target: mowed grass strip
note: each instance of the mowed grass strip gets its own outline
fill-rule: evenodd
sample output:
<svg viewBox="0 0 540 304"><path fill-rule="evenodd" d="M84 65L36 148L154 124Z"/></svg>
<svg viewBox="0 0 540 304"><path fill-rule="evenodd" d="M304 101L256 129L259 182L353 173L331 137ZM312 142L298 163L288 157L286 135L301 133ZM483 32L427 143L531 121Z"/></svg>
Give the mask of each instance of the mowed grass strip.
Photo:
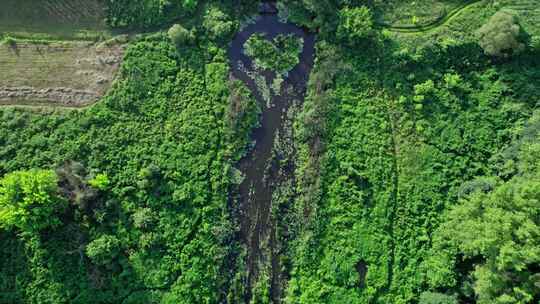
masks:
<svg viewBox="0 0 540 304"><path fill-rule="evenodd" d="M76 39L83 40L87 39L94 40L110 36L109 32L105 23L105 5L104 1L94 0L2 0L0 6L0 33L7 34L18 37L45 39Z"/></svg>
<svg viewBox="0 0 540 304"><path fill-rule="evenodd" d="M0 44L0 103L15 105L19 104L44 103L78 107L87 105L95 101L107 91L113 81L121 61L123 53L123 46L116 44L110 45L85 42L58 42L44 43L20 42L11 45L5 44Z"/></svg>

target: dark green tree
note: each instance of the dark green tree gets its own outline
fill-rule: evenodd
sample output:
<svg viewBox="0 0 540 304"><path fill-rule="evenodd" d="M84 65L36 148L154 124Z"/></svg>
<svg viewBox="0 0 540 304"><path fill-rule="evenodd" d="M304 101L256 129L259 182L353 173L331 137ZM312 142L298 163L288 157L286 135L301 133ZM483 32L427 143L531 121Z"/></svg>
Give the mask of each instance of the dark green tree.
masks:
<svg viewBox="0 0 540 304"><path fill-rule="evenodd" d="M120 248L120 242L115 236L109 235L102 235L91 242L87 245L86 249L86 253L89 258L96 264L103 265L110 264L119 252Z"/></svg>
<svg viewBox="0 0 540 304"><path fill-rule="evenodd" d="M213 7L208 8L204 16L203 25L209 38L213 40L223 40L230 39L232 35L236 29L236 23L232 21L230 17L224 13L217 7L211 6Z"/></svg>
<svg viewBox="0 0 540 304"><path fill-rule="evenodd" d="M540 145L537 141L522 145L520 156L520 173L508 181L499 183L491 192L476 191L468 196L448 213L444 222L437 230L434 237L434 255L429 262L428 278L434 287L441 287L455 284L459 281L455 272L455 265L460 261L472 264L473 289L479 304L496 303L529 303L540 295L540 274L537 267L540 262L540 211Z"/></svg>
<svg viewBox="0 0 540 304"><path fill-rule="evenodd" d="M172 42L177 46L188 44L192 43L194 39L193 34L181 25L179 24L174 24L168 31L168 35Z"/></svg>
<svg viewBox="0 0 540 304"><path fill-rule="evenodd" d="M340 39L347 40L350 42L354 42L358 40L363 39L367 37L372 33L373 27L373 17L370 9L364 6L353 8L344 8L340 10L339 17L339 23L338 27L337 34Z"/></svg>

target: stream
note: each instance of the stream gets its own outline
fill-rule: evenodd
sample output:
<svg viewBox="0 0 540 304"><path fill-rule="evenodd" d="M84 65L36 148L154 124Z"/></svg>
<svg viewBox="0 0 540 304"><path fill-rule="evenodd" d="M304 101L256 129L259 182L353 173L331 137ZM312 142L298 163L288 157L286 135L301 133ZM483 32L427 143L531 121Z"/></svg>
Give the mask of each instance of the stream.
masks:
<svg viewBox="0 0 540 304"><path fill-rule="evenodd" d="M248 25L239 32L234 38L228 52L233 77L244 82L258 102L262 112L260 119L260 126L252 131L251 138L256 144L236 166L245 177L238 190L239 198L238 202L240 230L240 238L247 250L246 264L249 286L257 279L258 267L263 254L261 244L264 239L269 237L269 245L272 249L277 241L273 238L275 228L270 215L272 200L272 192L271 181L265 175L271 159L276 132L280 132L283 128L287 112L293 101L302 102L305 94L308 78L313 65L314 53L315 35L293 24L280 22L274 4L264 3L272 9L262 9L260 14L254 23ZM270 102L260 91L252 75L256 73L264 77L266 83L269 87L276 75L273 71L255 71L252 61L243 51L243 46L247 39L255 33L265 33L267 39L272 39L280 34L292 34L304 40L303 50L299 56L300 62L286 76L281 86L281 94L270 94ZM275 283L280 271L278 257L272 256L271 293L275 301L279 293L275 291ZM247 300L250 296L250 287L247 288Z"/></svg>

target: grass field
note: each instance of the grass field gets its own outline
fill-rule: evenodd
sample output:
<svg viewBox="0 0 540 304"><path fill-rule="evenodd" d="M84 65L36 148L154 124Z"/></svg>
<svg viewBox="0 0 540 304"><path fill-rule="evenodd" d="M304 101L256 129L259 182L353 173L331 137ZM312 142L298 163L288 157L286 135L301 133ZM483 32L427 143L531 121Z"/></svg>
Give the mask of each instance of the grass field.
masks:
<svg viewBox="0 0 540 304"><path fill-rule="evenodd" d="M393 26L412 26L428 24L444 17L449 12L463 4L467 0L419 0L413 1L393 0L389 0L377 4L375 11L375 15L377 22Z"/></svg>
<svg viewBox="0 0 540 304"><path fill-rule="evenodd" d="M109 46L86 42L58 42L40 43L18 42L13 45L4 44L0 45L0 104L7 105L54 105L78 107L87 105L95 101L106 92L113 80L122 58L123 48L118 45Z"/></svg>
<svg viewBox="0 0 540 304"><path fill-rule="evenodd" d="M476 44L475 31L480 27L494 14L498 11L504 9L512 10L518 17L520 23L526 32L532 36L540 36L540 30L540 1L536 0L502 0L495 2L484 0L472 4L463 9L461 12L439 26L430 29L425 31L412 31L408 33L387 31L386 33L401 44L413 48L429 43L439 42L444 44L456 42L465 43L471 42Z"/></svg>
<svg viewBox="0 0 540 304"><path fill-rule="evenodd" d="M53 39L86 39L96 40L104 36L106 37L110 35L106 27L105 20L105 6L100 0L2 0L0 10L0 34L7 34L11 36L28 38Z"/></svg>

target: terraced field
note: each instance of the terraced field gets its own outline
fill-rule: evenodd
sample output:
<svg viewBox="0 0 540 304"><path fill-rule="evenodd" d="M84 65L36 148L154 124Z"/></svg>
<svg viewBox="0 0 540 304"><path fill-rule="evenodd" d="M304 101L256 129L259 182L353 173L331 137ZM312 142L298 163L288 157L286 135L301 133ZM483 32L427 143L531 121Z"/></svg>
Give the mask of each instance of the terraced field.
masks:
<svg viewBox="0 0 540 304"><path fill-rule="evenodd" d="M48 105L78 107L87 105L95 101L106 92L113 80L122 58L123 47L119 45L112 45L98 44L87 42L61 42L39 43L19 42L12 45L0 44L0 104L7 105Z"/></svg>
<svg viewBox="0 0 540 304"><path fill-rule="evenodd" d="M511 10L518 16L520 24L529 35L534 36L540 36L540 6L540 1L536 0L503 0L496 2L485 0L474 1L473 0L453 11L449 12L447 16L432 24L415 26L407 25L405 29L398 25L389 25L383 26L386 30L388 35L413 49L419 46L436 42L444 44L453 44L455 41L468 42L476 44L477 40L474 33L479 28L494 14L500 10Z"/></svg>
<svg viewBox="0 0 540 304"><path fill-rule="evenodd" d="M535 35L540 36L540 1L536 0L504 0L499 2L499 6L515 11L518 15L520 19L521 24L530 35Z"/></svg>
<svg viewBox="0 0 540 304"><path fill-rule="evenodd" d="M459 7L469 1L463 0L421 0L413 1L389 0L377 5L375 11L375 15L378 23L394 26L420 26L432 23L445 17L446 14Z"/></svg>
<svg viewBox="0 0 540 304"><path fill-rule="evenodd" d="M0 14L0 33L8 34L12 36L39 38L45 38L96 39L101 36L106 36L108 33L104 20L105 12L105 8L102 2L97 0L43 0L39 1L31 0L2 0Z"/></svg>

